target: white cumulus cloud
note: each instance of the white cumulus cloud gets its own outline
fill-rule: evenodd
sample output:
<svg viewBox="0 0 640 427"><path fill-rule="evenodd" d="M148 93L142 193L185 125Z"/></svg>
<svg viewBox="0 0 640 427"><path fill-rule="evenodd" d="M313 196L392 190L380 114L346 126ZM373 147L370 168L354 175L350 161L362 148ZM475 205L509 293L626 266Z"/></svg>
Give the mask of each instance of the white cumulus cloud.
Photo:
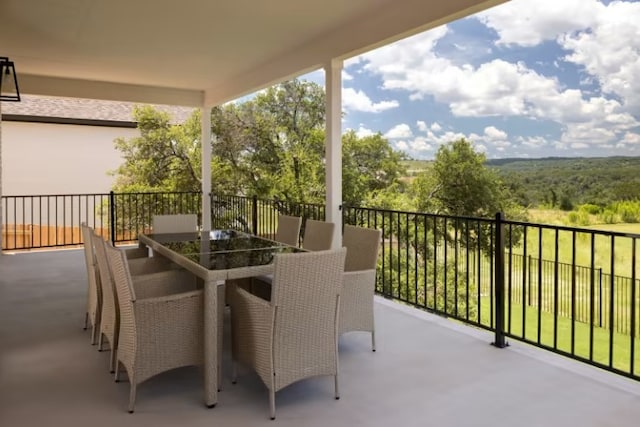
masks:
<svg viewBox="0 0 640 427"><path fill-rule="evenodd" d="M627 132L622 140L623 142L627 144L638 145L640 146L640 134L637 133Z"/></svg>
<svg viewBox="0 0 640 427"><path fill-rule="evenodd" d="M567 88L557 77L543 75L523 62L512 62L498 58L478 65L460 64L438 54L433 48L447 33L447 27L441 27L365 54L360 57L359 63L365 71L383 79L382 88L391 91L405 91L413 101L429 97L448 106L454 117L516 116L536 120L553 121L560 124L563 144L585 144L600 145L623 137L626 133L639 126L638 111L640 107L640 73L640 3L613 2L606 6L595 0L530 1L514 0L478 16L481 21L498 32L500 44L531 46L546 40L556 40L568 53L562 63L571 62L584 67L585 73L579 80L586 81L593 79L601 84L602 93L590 94L574 88ZM416 123L418 131L425 132L427 123L420 121ZM440 126L434 123L431 131L438 132Z"/></svg>
<svg viewBox="0 0 640 427"><path fill-rule="evenodd" d="M356 132L355 132L358 137L361 138L374 135L375 133L370 129L363 127L365 126L360 126Z"/></svg>
<svg viewBox="0 0 640 427"><path fill-rule="evenodd" d="M377 113L394 108L398 108L399 104L396 100L376 102L376 103L371 100L367 94L360 90L356 90L352 88L344 88L342 94L342 100L343 106L346 110L366 112Z"/></svg>
<svg viewBox="0 0 640 427"><path fill-rule="evenodd" d="M596 23L590 28L579 32L566 33L559 38L559 42L562 47L570 52L564 60L583 66L589 78L594 78L600 85L604 93L614 95L620 98L623 104L628 110L637 112L640 107L640 81L637 76L640 75L640 2L613 2L607 6L598 14Z"/></svg>
<svg viewBox="0 0 640 427"><path fill-rule="evenodd" d="M484 129L484 134L488 139L493 140L498 140L498 141L507 139L507 133L501 130L500 130L493 126L489 126Z"/></svg>
<svg viewBox="0 0 640 427"><path fill-rule="evenodd" d="M589 27L595 23L604 6L596 0L513 0L507 3L480 13L475 17L487 26L495 30L499 37L497 43L507 45L534 46L546 40L554 40L558 34L571 32Z"/></svg>
<svg viewBox="0 0 640 427"><path fill-rule="evenodd" d="M413 133L410 127L406 124L402 123L395 126L385 133L384 136L385 138L392 139L409 138L413 137Z"/></svg>

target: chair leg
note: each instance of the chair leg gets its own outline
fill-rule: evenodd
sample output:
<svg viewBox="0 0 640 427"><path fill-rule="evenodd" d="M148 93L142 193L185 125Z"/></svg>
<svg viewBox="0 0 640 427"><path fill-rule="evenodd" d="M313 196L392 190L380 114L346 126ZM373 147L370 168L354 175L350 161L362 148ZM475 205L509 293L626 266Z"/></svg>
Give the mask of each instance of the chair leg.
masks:
<svg viewBox="0 0 640 427"><path fill-rule="evenodd" d="M119 382L119 378L120 370L119 363L117 357L115 358L115 362L114 371L115 369L114 376L114 380L116 383Z"/></svg>
<svg viewBox="0 0 640 427"><path fill-rule="evenodd" d="M275 391L272 389L270 389L269 392L270 416L271 420L275 420Z"/></svg>
<svg viewBox="0 0 640 427"><path fill-rule="evenodd" d="M98 334L98 351L101 352L103 351L103 346L104 336L100 331Z"/></svg>
<svg viewBox="0 0 640 427"><path fill-rule="evenodd" d="M371 333L372 343L372 351L375 352L376 350L375 334L375 330L374 329Z"/></svg>
<svg viewBox="0 0 640 427"><path fill-rule="evenodd" d="M92 327L91 341L91 345L96 345L97 343L97 329L98 329L95 323L95 321Z"/></svg>
<svg viewBox="0 0 640 427"><path fill-rule="evenodd" d="M111 351L110 364L110 373L114 373L116 372L117 356L117 350L114 348L113 347Z"/></svg>
<svg viewBox="0 0 640 427"><path fill-rule="evenodd" d="M337 373L334 377L335 385L335 399L338 400L340 399L339 386L338 374Z"/></svg>
<svg viewBox="0 0 640 427"><path fill-rule="evenodd" d="M218 310L217 315L218 315L217 342L217 373L218 383L217 385L218 391L222 391L222 359L223 337L224 314L225 306L225 300L227 292L226 285L221 285L223 286L218 286L217 291Z"/></svg>
<svg viewBox="0 0 640 427"><path fill-rule="evenodd" d="M238 362L234 361L232 363L232 377L231 375L232 384L236 384L237 382L237 363Z"/></svg>
<svg viewBox="0 0 640 427"><path fill-rule="evenodd" d="M136 394L136 383L134 378L130 379L130 392L129 405L128 409L129 413L133 413L134 411L135 402Z"/></svg>

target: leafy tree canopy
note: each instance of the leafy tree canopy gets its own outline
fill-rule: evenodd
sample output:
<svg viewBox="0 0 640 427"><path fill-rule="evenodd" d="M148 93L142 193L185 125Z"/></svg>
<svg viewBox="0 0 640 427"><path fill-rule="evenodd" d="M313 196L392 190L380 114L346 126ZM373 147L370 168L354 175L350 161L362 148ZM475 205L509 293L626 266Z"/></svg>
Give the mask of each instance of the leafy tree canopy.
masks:
<svg viewBox="0 0 640 427"><path fill-rule="evenodd" d="M314 83L292 80L272 87L244 102L215 107L211 110L212 135L216 138L212 148L212 192L276 198L290 201L320 203L324 202L325 186L325 96L323 88ZM134 113L141 135L130 139L118 138L115 147L122 152L125 162L114 172L117 176L115 191L198 191L200 187L200 119L197 111L183 125L172 125L168 115L147 106L136 109ZM360 138L353 132L347 132L343 137L343 201L356 206L371 197L386 197L382 194L390 187L402 192L399 179L405 172L401 161L405 156L393 150L388 141L379 134Z"/></svg>
<svg viewBox="0 0 640 427"><path fill-rule="evenodd" d="M193 114L183 125L172 125L168 114L156 110L148 105L134 108L134 118L137 122L140 136L129 139L119 138L115 139L115 147L123 154L124 162L115 171L116 179L114 190L122 192L131 191L184 191L200 188L200 147L199 138L200 120L199 115Z"/></svg>
<svg viewBox="0 0 640 427"><path fill-rule="evenodd" d="M411 192L414 198L416 210L457 216L492 217L498 212L506 212L508 219L523 219L524 211L518 207L510 193L495 170L486 166L486 158L484 154L475 151L471 143L463 138L441 146L436 155L432 168L418 175L412 183Z"/></svg>

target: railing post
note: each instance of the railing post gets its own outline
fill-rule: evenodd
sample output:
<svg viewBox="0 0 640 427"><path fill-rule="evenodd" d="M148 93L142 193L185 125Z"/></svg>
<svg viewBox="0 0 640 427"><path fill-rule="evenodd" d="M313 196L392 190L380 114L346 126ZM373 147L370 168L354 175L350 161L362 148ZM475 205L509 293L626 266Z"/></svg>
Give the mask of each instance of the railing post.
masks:
<svg viewBox="0 0 640 427"><path fill-rule="evenodd" d="M255 194L252 198L252 231L254 235L258 235L258 216L257 201L257 197Z"/></svg>
<svg viewBox="0 0 640 427"><path fill-rule="evenodd" d="M115 228L116 221L115 220L115 193L112 191L110 191L110 196L109 200L110 206L110 229L111 241L114 246L115 246L115 241L116 237Z"/></svg>
<svg viewBox="0 0 640 427"><path fill-rule="evenodd" d="M505 340L504 322L505 308L505 297L504 293L505 277L505 253L504 214L500 212L495 215L495 236L494 258L495 266L495 295L496 299L495 328L495 340L493 345L499 348L503 348L508 345Z"/></svg>

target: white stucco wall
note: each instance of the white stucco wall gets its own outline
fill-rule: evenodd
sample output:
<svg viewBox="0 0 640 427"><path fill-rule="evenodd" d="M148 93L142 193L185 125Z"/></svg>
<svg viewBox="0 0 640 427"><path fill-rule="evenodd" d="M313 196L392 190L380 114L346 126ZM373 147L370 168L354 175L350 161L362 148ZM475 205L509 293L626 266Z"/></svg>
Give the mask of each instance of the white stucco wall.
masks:
<svg viewBox="0 0 640 427"><path fill-rule="evenodd" d="M130 138L139 134L137 129L74 125L10 122L2 121L2 174L3 196L20 195L97 193L108 193L115 178L106 173L118 167L122 161L120 154L114 147L114 139L118 137Z"/></svg>

